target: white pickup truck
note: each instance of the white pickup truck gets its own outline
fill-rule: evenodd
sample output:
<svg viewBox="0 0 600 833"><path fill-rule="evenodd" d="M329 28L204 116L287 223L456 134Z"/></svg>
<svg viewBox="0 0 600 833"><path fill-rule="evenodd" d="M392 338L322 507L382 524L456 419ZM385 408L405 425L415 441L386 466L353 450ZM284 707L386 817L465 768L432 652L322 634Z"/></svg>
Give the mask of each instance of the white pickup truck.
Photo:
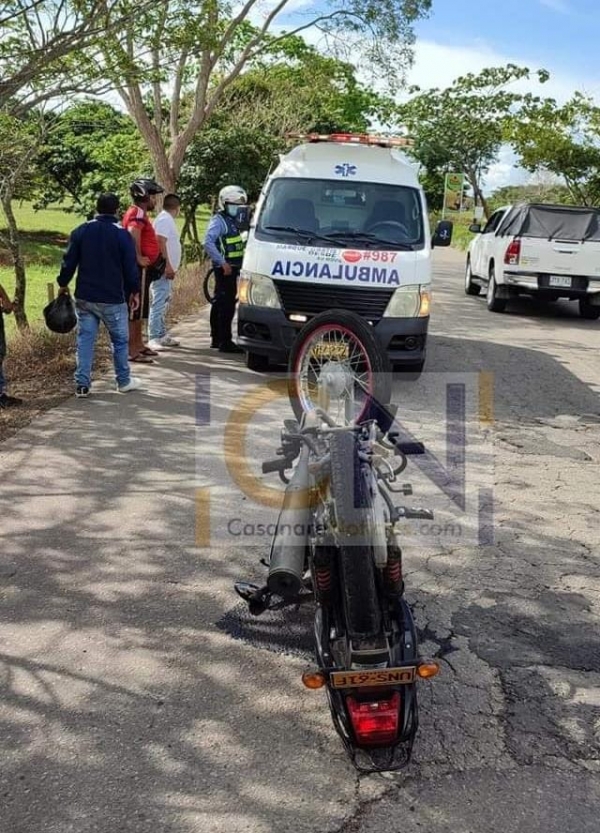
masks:
<svg viewBox="0 0 600 833"><path fill-rule="evenodd" d="M502 208L493 213L484 227L474 224L469 229L476 234L468 249L465 279L465 290L468 295L478 295L486 287L488 310L502 313L511 298L523 294L550 301L561 299L578 300L580 316L587 319L600 319L600 209L560 205L522 204Z"/></svg>

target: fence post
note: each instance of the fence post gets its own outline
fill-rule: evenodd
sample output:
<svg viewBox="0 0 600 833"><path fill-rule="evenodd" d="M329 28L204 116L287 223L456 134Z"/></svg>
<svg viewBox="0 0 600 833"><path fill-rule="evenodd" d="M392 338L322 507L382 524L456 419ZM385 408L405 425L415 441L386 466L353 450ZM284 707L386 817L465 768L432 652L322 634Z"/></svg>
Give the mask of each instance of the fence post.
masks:
<svg viewBox="0 0 600 833"><path fill-rule="evenodd" d="M55 293L54 284L52 283L48 283L47 286L47 290L48 302L51 303L55 298Z"/></svg>

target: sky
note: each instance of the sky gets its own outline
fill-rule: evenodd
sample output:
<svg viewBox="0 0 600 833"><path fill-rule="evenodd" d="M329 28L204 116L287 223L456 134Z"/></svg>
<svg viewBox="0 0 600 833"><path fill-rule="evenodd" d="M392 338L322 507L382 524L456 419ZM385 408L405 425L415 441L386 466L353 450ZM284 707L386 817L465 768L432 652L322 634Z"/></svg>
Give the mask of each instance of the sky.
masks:
<svg viewBox="0 0 600 833"><path fill-rule="evenodd" d="M532 70L542 68L550 71L551 79L542 86L536 82L524 83L523 89L531 89L543 95L566 101L576 89L600 99L600 0L433 0L431 15L416 24L415 60L407 81L423 88L448 86L459 75L492 66L502 66L509 62L527 66ZM527 182L529 175L515 168L515 159L508 148L503 148L499 162L491 170L485 181L486 190L490 191L503 185ZM293 13L289 20L297 20L311 8L319 5L319 0L291 0L289 8Z"/></svg>
<svg viewBox="0 0 600 833"><path fill-rule="evenodd" d="M529 88L561 100L567 99L576 89L600 99L600 13L598 0L508 0L476 2L472 0L434 0L431 16L416 25L415 62L408 81L424 88L445 85L464 72L476 72L487 66L497 66L512 62L534 69L545 68L551 73L550 81L542 86L533 82ZM529 175L515 167L515 159L508 148L503 148L499 162L490 170L485 183L487 190L528 181Z"/></svg>

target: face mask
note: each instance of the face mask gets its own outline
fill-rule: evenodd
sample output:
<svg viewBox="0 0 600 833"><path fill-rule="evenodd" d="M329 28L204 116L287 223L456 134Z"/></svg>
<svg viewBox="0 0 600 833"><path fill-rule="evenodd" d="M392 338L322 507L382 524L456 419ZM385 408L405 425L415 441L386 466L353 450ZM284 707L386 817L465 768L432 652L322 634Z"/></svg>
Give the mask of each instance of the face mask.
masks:
<svg viewBox="0 0 600 833"><path fill-rule="evenodd" d="M236 205L232 204L227 204L226 207L226 212L229 216L233 218L237 217L239 210L240 207Z"/></svg>

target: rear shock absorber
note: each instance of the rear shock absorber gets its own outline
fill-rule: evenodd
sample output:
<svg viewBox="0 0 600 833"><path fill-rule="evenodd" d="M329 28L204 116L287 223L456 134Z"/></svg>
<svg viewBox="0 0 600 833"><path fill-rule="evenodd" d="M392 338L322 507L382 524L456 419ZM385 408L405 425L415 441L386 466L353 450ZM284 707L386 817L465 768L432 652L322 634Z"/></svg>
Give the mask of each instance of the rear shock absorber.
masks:
<svg viewBox="0 0 600 833"><path fill-rule="evenodd" d="M334 568L333 554L330 547L326 546L317 547L314 558L315 580L315 595L319 602L325 607L331 603L333 588L333 566Z"/></svg>
<svg viewBox="0 0 600 833"><path fill-rule="evenodd" d="M394 544L388 544L388 560L384 572L384 580L386 592L389 596L394 597L401 596L404 591L404 585L402 569L402 553L400 547Z"/></svg>

